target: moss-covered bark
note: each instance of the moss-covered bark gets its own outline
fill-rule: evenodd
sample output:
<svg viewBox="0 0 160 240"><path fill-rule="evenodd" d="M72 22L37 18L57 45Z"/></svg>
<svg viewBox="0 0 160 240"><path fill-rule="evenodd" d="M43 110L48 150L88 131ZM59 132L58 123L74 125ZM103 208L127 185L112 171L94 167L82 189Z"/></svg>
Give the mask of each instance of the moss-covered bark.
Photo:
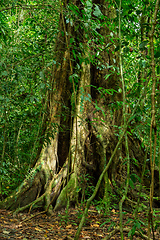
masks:
<svg viewBox="0 0 160 240"><path fill-rule="evenodd" d="M78 192L76 191L78 186L77 185L77 178L75 173L73 173L70 178L69 182L67 184L62 190L56 202L56 206L55 204L54 210L60 210L58 209L65 208L67 205L68 200L71 204L73 203L75 204L78 198Z"/></svg>

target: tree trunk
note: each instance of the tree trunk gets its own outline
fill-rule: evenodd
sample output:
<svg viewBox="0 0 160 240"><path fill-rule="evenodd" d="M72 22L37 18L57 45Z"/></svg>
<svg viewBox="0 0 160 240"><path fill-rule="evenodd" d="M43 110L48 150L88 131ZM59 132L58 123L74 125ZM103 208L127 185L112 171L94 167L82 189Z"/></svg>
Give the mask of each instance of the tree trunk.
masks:
<svg viewBox="0 0 160 240"><path fill-rule="evenodd" d="M123 120L121 102L122 104L121 82L118 73L119 60L118 55L114 50L116 42L113 45L111 30L105 24L99 29L96 32L98 39L94 43L94 35L92 42L88 41L85 36L84 30L76 30L75 24L66 23L62 10L60 16L60 28L55 49L56 59L56 64L50 69L52 90L48 94L48 120L50 123L47 132L50 131L54 137L47 138L42 150L39 158L28 176L17 190L10 196L0 203L0 207L4 207L13 210L21 211L27 208L43 207L51 215L53 208L57 210L63 207L66 207L67 203L76 204L81 199L83 200L84 192L89 180L94 187L101 173L109 160L118 140L119 131L123 124ZM98 193L101 198L107 199L107 193L109 187L113 188L113 183L116 182L117 186L125 182L126 176L126 165L124 165L125 153L125 148L123 142L113 162L105 176ZM143 150L141 149L139 141L130 136L129 141L130 153L131 159L135 159L140 162L138 167L132 160L132 171L140 176L143 163L145 159ZM99 4L101 14L114 22L114 8L109 8L105 0L94 0L95 4ZM74 60L74 47L84 50L76 53L81 59ZM78 1L74 1L74 5L78 6L78 9L83 9L83 5ZM75 42L74 46L70 46L70 38L74 38ZM75 74L79 75L78 83L74 81ZM80 65L80 70L76 69L77 64ZM95 20L98 19L98 15L94 16ZM65 1L62 8L66 7ZM94 4L93 8L92 17L94 14ZM104 19L99 21L105 21L105 17Z"/></svg>

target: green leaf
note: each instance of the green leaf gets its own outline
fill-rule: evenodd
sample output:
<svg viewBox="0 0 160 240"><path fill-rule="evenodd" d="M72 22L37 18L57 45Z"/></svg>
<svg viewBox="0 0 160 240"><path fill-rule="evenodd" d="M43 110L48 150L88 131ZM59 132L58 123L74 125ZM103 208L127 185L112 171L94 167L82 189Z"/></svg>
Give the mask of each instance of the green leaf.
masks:
<svg viewBox="0 0 160 240"><path fill-rule="evenodd" d="M130 177L133 182L135 183L136 181L136 179L133 173Z"/></svg>
<svg viewBox="0 0 160 240"><path fill-rule="evenodd" d="M132 173L130 177L131 179L135 184L136 180L136 179L140 182L141 182L141 178L137 175L134 173L133 174Z"/></svg>
<svg viewBox="0 0 160 240"><path fill-rule="evenodd" d="M140 43L139 48L142 50L148 43L148 41L144 41Z"/></svg>
<svg viewBox="0 0 160 240"><path fill-rule="evenodd" d="M155 55L155 58L159 58L160 56L160 50L159 50L155 53L154 57Z"/></svg>
<svg viewBox="0 0 160 240"><path fill-rule="evenodd" d="M129 53L130 50L129 47L125 47L123 50L124 53Z"/></svg>
<svg viewBox="0 0 160 240"><path fill-rule="evenodd" d="M139 221L136 221L135 226L136 228L140 229L141 225Z"/></svg>
<svg viewBox="0 0 160 240"><path fill-rule="evenodd" d="M86 7L91 7L92 5L92 1L88 0L87 0L85 4L88 6Z"/></svg>
<svg viewBox="0 0 160 240"><path fill-rule="evenodd" d="M102 113L105 119L105 113L102 109Z"/></svg>
<svg viewBox="0 0 160 240"><path fill-rule="evenodd" d="M129 121L133 120L136 116L137 115L134 115L130 117L129 120Z"/></svg>
<svg viewBox="0 0 160 240"><path fill-rule="evenodd" d="M126 223L127 224L131 222L134 222L132 221L134 220L129 218Z"/></svg>
<svg viewBox="0 0 160 240"><path fill-rule="evenodd" d="M101 13L101 11L97 5L96 5L94 9L93 15L97 16L95 17L100 17L104 15Z"/></svg>
<svg viewBox="0 0 160 240"><path fill-rule="evenodd" d="M73 55L76 60L76 55L75 50L72 50Z"/></svg>
<svg viewBox="0 0 160 240"><path fill-rule="evenodd" d="M113 37L114 36L113 32L110 32L110 36Z"/></svg>
<svg viewBox="0 0 160 240"><path fill-rule="evenodd" d="M115 48L115 52L118 51L119 51L120 47L119 45Z"/></svg>
<svg viewBox="0 0 160 240"><path fill-rule="evenodd" d="M35 102L34 101L34 96L31 96L30 99L31 103Z"/></svg>
<svg viewBox="0 0 160 240"><path fill-rule="evenodd" d="M105 75L105 80L107 80L111 74L112 73Z"/></svg>
<svg viewBox="0 0 160 240"><path fill-rule="evenodd" d="M70 43L72 44L74 42L74 38L70 38Z"/></svg>
<svg viewBox="0 0 160 240"><path fill-rule="evenodd" d="M95 104L95 108L99 111L101 111L101 108L96 105Z"/></svg>
<svg viewBox="0 0 160 240"><path fill-rule="evenodd" d="M4 71L4 73L3 71L1 75L3 76L7 76L8 75L7 71Z"/></svg>
<svg viewBox="0 0 160 240"><path fill-rule="evenodd" d="M40 86L41 89L44 89L45 88L45 84L43 83L41 83Z"/></svg>
<svg viewBox="0 0 160 240"><path fill-rule="evenodd" d="M22 94L25 90L25 88L23 87L21 87L20 92L22 92Z"/></svg>
<svg viewBox="0 0 160 240"><path fill-rule="evenodd" d="M42 70L39 74L41 79L44 79L44 74Z"/></svg>
<svg viewBox="0 0 160 240"><path fill-rule="evenodd" d="M136 188L135 187L132 180L130 178L129 180L129 184L132 189Z"/></svg>
<svg viewBox="0 0 160 240"><path fill-rule="evenodd" d="M129 42L125 41L122 42L122 48L124 46L128 46L129 44Z"/></svg>
<svg viewBox="0 0 160 240"><path fill-rule="evenodd" d="M137 166L138 166L138 162L137 159L133 158L131 159L135 162L132 163ZM136 174L136 176L137 176L137 175Z"/></svg>
<svg viewBox="0 0 160 240"><path fill-rule="evenodd" d="M131 230L129 231L128 236L129 237L134 235L136 230L136 226L133 226Z"/></svg>

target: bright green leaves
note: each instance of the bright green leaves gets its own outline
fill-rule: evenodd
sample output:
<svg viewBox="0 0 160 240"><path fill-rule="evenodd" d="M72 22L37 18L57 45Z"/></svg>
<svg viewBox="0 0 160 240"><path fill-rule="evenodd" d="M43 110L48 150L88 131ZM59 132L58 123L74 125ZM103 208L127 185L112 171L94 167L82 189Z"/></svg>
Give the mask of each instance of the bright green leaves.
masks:
<svg viewBox="0 0 160 240"><path fill-rule="evenodd" d="M132 227L128 234L128 237L130 237L134 235L136 231L136 228L139 232L141 230L142 232L141 225L145 225L143 221L142 223L142 221L137 219L133 220L132 219L128 219L127 223L132 222Z"/></svg>
<svg viewBox="0 0 160 240"><path fill-rule="evenodd" d="M74 14L77 16L79 16L79 14L80 12L78 7L74 4L69 4L68 7L72 12Z"/></svg>
<svg viewBox="0 0 160 240"><path fill-rule="evenodd" d="M39 139L38 138L38 133L42 132L42 116L44 117L45 108L42 104L46 98L46 91L51 89L51 85L49 79L52 67L56 64L54 48L55 40L58 30L59 12L54 13L57 8L55 2L53 3L54 7L41 8L37 3L36 5L37 9L27 8L27 4L24 9L20 4L15 9L14 5L7 6L5 1L6 7L12 8L11 9L0 12L0 53L1 57L0 62L0 77L1 81L0 85L0 99L1 105L0 112L2 117L0 123L0 125L6 127L6 132L3 127L0 131L0 151L2 156L3 147L5 147L5 162L12 162L21 166L21 170L18 166L11 176L11 179L16 179L19 173L21 176L18 181L23 178L23 174L35 157L37 151ZM4 134L6 134L6 139L5 141Z"/></svg>
<svg viewBox="0 0 160 240"><path fill-rule="evenodd" d="M97 90L103 95L107 94L112 95L113 95L114 92L118 92L116 90L112 89L106 89L102 87L99 87Z"/></svg>
<svg viewBox="0 0 160 240"><path fill-rule="evenodd" d="M0 39L1 39L6 42L10 37L11 28L9 27L6 16L1 12L0 13Z"/></svg>

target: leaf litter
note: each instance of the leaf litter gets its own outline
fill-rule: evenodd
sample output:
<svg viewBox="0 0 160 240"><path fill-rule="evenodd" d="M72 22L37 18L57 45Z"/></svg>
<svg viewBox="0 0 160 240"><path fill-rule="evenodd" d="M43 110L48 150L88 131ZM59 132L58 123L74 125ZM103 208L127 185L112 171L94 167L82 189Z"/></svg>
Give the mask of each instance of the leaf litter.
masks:
<svg viewBox="0 0 160 240"><path fill-rule="evenodd" d="M73 240L81 218L82 217L83 209L77 208L70 208L67 215L65 209L58 212L54 212L52 216L48 216L45 214L40 214L35 217L31 218L29 213L20 213L15 217L13 217L13 213L11 211L5 210L0 209L0 240L16 240L20 239L25 240L33 239L35 240L39 239L58 240ZM99 213L94 206L91 206L88 212L88 215L85 224L82 229L81 234L79 239L100 240L107 236L119 223L119 210L112 209L108 214ZM124 222L124 226L132 228L132 221L128 221L129 219L133 219L132 212L124 212L123 218ZM142 222L146 218L146 224L141 226L141 230L143 230L143 233L147 235L147 218L143 212L139 214L139 218ZM157 240L160 239L160 225L155 232L155 236ZM120 235L121 234L117 233L109 239L113 240L117 240L121 239ZM124 231L124 240L129 240L128 233ZM141 238L136 236L132 239L140 240ZM156 219L160 221L160 216L157 214ZM25 220L30 219L27 221L23 222L24 218ZM33 216L37 213L34 211ZM152 235L150 237L152 240Z"/></svg>

